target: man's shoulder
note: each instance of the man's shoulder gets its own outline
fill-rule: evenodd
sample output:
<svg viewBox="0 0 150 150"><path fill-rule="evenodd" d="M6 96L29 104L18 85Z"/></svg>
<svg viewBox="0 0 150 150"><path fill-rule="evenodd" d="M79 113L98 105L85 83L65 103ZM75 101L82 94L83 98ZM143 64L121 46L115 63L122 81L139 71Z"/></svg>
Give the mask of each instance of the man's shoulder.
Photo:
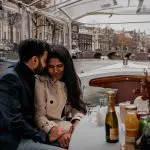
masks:
<svg viewBox="0 0 150 150"><path fill-rule="evenodd" d="M5 77L11 77L9 78L14 77L19 78L19 76L16 71L15 69L15 65L8 67L2 74L0 78L1 79Z"/></svg>

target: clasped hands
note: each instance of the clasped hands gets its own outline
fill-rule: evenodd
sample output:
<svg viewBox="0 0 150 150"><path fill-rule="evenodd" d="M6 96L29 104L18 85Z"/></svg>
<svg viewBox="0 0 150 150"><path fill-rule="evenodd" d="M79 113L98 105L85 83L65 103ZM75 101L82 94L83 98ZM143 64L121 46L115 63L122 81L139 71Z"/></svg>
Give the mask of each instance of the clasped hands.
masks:
<svg viewBox="0 0 150 150"><path fill-rule="evenodd" d="M56 126L52 127L49 135L49 141L52 142L56 140L58 140L58 142L59 142L61 147L64 148L68 148L71 137L72 134L75 128L78 123L78 121L77 121L73 124L72 125L69 131L67 132L63 130L60 126Z"/></svg>

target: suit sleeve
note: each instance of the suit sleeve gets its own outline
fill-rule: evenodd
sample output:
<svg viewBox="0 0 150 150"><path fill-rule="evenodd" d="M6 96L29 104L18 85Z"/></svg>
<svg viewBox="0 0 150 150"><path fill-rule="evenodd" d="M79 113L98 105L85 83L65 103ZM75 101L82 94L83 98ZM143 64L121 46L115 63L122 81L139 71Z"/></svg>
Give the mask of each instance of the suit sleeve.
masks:
<svg viewBox="0 0 150 150"><path fill-rule="evenodd" d="M50 129L54 126L58 126L57 125L54 121L49 120L46 115L47 114L46 111L47 104L46 103L47 99L45 91L45 85L43 84L47 84L43 81L40 81L39 77L38 79L37 77L35 84L35 120L39 128L45 132L45 133L49 133Z"/></svg>
<svg viewBox="0 0 150 150"><path fill-rule="evenodd" d="M3 129L3 126L10 132L15 135L22 138L29 138L34 140L35 141L43 142L42 138L40 136L36 130L29 124L26 121L23 113L21 112L23 111L21 105L22 95L21 95L23 91L21 90L23 89L21 81L18 80L20 80L16 75L12 74L6 74L8 75L4 75L0 80L0 113L2 117L2 121L0 124L0 125Z"/></svg>

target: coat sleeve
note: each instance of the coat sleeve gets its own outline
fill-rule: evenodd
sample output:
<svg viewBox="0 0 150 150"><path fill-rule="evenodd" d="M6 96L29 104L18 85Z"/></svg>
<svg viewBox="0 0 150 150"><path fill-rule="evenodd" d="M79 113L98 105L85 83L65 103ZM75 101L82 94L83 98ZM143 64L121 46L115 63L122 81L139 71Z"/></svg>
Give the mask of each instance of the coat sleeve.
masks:
<svg viewBox="0 0 150 150"><path fill-rule="evenodd" d="M45 82L40 80L41 79L37 78L35 84L35 120L39 128L45 132L46 133L48 133L53 126L57 126L57 125L54 121L50 121L47 117L46 114L47 102L46 104L47 100L45 88L47 87L45 87L46 81Z"/></svg>
<svg viewBox="0 0 150 150"><path fill-rule="evenodd" d="M76 120L80 120L85 116L83 115L87 114L80 111L75 108L72 107L72 120L71 121ZM84 110L86 111L85 105L83 101L83 91L81 87L81 82L79 78L78 82L79 80L79 83L81 91L80 100L81 100L80 105L80 107ZM82 106L83 107L81 107L81 106Z"/></svg>
<svg viewBox="0 0 150 150"><path fill-rule="evenodd" d="M22 112L21 99L22 101L22 91L23 87L21 81L18 80L20 80L16 75L12 73L5 75L0 79L0 117L1 115L0 121L1 119L0 126L2 128L7 128L8 131L17 136L20 137L33 139L35 141L43 142L43 141L36 130L29 124L26 121L24 116Z"/></svg>
<svg viewBox="0 0 150 150"><path fill-rule="evenodd" d="M72 108L72 120L70 121L77 120L81 120L84 116L84 114L76 109L77 108Z"/></svg>

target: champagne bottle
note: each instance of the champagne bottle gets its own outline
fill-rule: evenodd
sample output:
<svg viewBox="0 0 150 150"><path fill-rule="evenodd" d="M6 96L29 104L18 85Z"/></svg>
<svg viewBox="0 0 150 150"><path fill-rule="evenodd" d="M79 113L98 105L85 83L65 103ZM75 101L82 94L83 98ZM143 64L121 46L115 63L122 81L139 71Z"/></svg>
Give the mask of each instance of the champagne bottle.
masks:
<svg viewBox="0 0 150 150"><path fill-rule="evenodd" d="M118 120L115 110L115 92L111 91L109 91L108 94L108 108L105 120L105 124L106 136L106 141L110 143L114 143L118 142L119 137L118 128Z"/></svg>

